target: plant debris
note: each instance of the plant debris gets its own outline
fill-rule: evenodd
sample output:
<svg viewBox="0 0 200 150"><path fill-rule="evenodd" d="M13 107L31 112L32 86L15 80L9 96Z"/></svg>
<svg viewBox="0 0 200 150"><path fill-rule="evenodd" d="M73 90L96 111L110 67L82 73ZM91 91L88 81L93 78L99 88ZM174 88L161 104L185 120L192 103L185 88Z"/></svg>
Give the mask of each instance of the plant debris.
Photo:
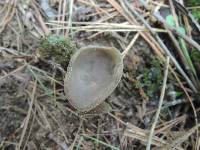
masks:
<svg viewBox="0 0 200 150"><path fill-rule="evenodd" d="M139 0L76 0L72 1L60 0L0 0L0 119L0 149L20 150L25 149L69 149L83 150L102 149L129 150L157 149L196 150L200 149L199 139L200 111L199 93L200 89L200 16L200 5L199 0L184 1L180 0ZM71 105L64 92L64 79L71 56L81 48L89 45L113 47L121 52L129 51L123 61L124 66L122 78L116 89L112 93L96 110L92 110L85 114L80 113Z"/></svg>

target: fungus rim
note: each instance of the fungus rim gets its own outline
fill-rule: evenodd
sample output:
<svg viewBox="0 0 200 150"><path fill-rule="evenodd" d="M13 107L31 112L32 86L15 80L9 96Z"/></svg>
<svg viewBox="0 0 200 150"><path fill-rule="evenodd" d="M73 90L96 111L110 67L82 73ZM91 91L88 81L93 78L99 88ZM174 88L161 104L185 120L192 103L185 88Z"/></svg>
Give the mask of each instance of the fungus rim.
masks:
<svg viewBox="0 0 200 150"><path fill-rule="evenodd" d="M120 52L115 48L114 47L96 46L87 46L82 48L81 48L77 51L75 53L71 58L68 66L64 81L64 92L66 97L72 106L79 111L86 112L90 111L91 110L100 104L114 91L121 79L123 72L123 59ZM72 67L77 57L84 51L86 51L87 50L98 50L107 51L111 51L115 52L116 56L118 57L119 61L116 62L115 69L114 77L113 77L115 80L109 84L109 86L103 89L105 90L102 91L108 91L103 96L99 96L95 97L93 102L91 102L91 105L86 107L83 107L77 106L75 102L73 102L73 98L72 97L69 93L68 81L70 81L72 76Z"/></svg>

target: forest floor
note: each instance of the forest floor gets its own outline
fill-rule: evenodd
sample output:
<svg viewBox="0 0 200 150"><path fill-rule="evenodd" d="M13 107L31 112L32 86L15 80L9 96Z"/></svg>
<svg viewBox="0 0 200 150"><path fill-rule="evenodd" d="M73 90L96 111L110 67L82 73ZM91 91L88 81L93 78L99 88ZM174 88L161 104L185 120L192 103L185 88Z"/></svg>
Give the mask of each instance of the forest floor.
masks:
<svg viewBox="0 0 200 150"><path fill-rule="evenodd" d="M198 22L200 18L200 3L194 0L187 3L172 0L59 0L0 0L0 149L10 150L17 149L38 150L42 149L55 150L134 150L152 149L200 150L200 48L200 26ZM50 37L63 37L71 40L77 49L89 45L114 47L121 52L129 48L128 54L124 57L124 67L122 79L115 90L105 101L111 106L112 110L99 114L81 115L71 106L64 93L64 79L68 65L64 66L55 61L54 56L43 57L38 55L38 51L41 47L43 41Z"/></svg>

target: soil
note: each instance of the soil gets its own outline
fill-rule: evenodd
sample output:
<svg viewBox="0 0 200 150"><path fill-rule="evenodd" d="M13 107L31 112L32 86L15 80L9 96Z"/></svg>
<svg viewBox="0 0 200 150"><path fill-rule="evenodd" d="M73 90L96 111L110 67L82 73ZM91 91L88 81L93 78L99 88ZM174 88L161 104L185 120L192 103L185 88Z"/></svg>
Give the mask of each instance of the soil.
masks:
<svg viewBox="0 0 200 150"><path fill-rule="evenodd" d="M157 57L152 49L143 38L139 38L124 59L124 71L123 76L119 84L113 93L105 100L112 108L111 112L98 115L94 114L89 116L79 115L64 96L63 85L64 75L65 70L59 69L61 65L56 65L50 60L43 60L37 57L37 50L40 40L45 33L44 29L35 13L39 11L43 21L49 21L42 8L35 9L34 5L39 6L39 1L30 2L18 1L16 11L14 15L2 31L0 29L0 149L12 150L19 146L21 140L20 149L34 150L39 149L58 150L79 149L83 150L104 149L140 150L145 149L146 145L144 139L148 136L158 104L162 84L162 80L156 84L156 88L152 90L146 83L146 79L151 83L155 83L158 76L164 72L164 64L158 60L157 66L152 63ZM175 99L169 94L175 91L180 92L180 96L174 98L183 100L180 104L172 105L161 110L160 119L156 128L158 138L164 140L169 143L174 140L177 135L184 133L195 126L195 120L191 107L177 82L170 73L167 85L166 94L164 101L165 106ZM117 35L112 33L105 33L90 37L95 33L83 31L73 34L73 41L78 48L89 45L94 45L115 46L121 53L136 33L123 33L119 32ZM77 1L75 4L76 9L74 17L78 21L94 21L100 19L100 16L87 16L97 11L85 5L83 9ZM193 136L177 146L189 149L195 142ZM199 108L198 95L192 94L190 89L187 88L194 101L198 114L198 122L200 113ZM58 11L59 1L50 1L54 11ZM118 23L125 21L121 15L113 18L112 22ZM140 135L134 134L127 136L129 128L141 133ZM103 1L99 1L100 4L109 8L112 7ZM60 30L57 35L61 35L67 30ZM1 20L6 13L6 9L0 16ZM0 1L0 11L4 6ZM148 95L148 89L153 91ZM137 86L139 81L142 86ZM57 34L55 30L51 33ZM145 135L143 139L139 137ZM147 79L144 74L148 75Z"/></svg>

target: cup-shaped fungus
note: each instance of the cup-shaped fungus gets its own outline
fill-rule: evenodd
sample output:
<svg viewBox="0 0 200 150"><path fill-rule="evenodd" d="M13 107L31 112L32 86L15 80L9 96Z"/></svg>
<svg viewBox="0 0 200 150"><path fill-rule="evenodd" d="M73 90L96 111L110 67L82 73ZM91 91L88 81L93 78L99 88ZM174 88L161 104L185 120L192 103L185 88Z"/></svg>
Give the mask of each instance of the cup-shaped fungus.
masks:
<svg viewBox="0 0 200 150"><path fill-rule="evenodd" d="M113 91L117 86L121 78L123 71L123 59L120 52L114 48L110 47L91 46L82 48L75 53L72 57L70 61L65 79L64 84L64 88L66 96L71 104L80 111L86 112L92 109L104 101Z"/></svg>

